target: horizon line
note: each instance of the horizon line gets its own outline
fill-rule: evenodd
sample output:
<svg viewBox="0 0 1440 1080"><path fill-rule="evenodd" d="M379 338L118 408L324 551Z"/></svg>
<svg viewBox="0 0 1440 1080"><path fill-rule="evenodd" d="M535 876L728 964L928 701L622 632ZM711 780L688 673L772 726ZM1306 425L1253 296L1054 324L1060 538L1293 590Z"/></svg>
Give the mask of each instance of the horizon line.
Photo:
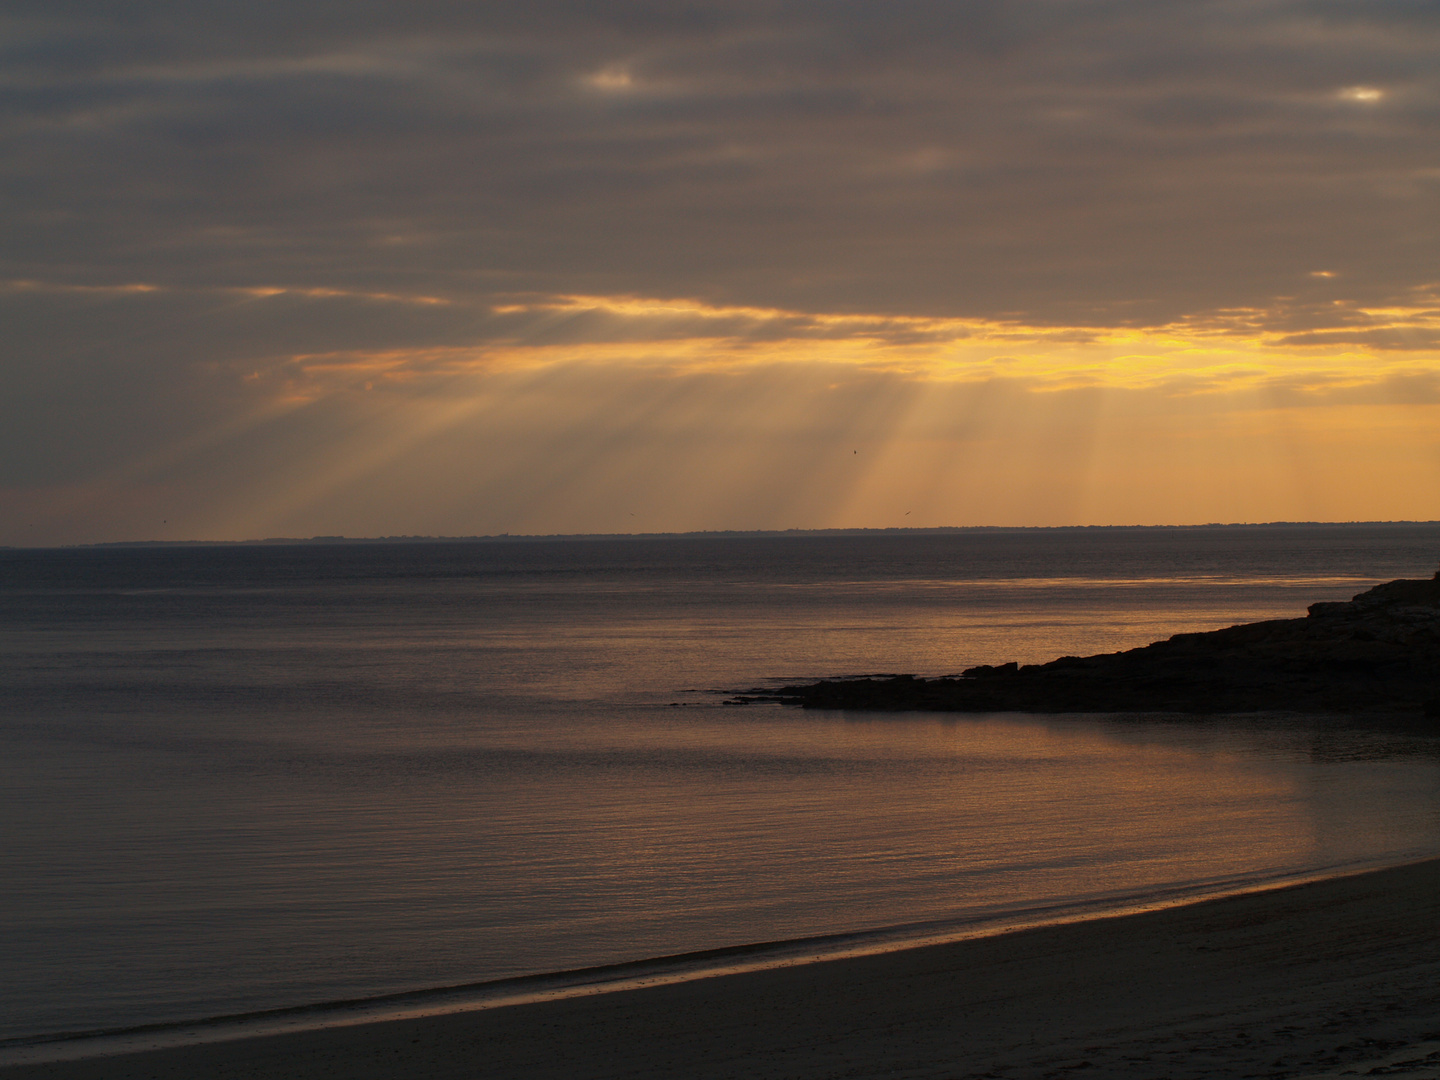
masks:
<svg viewBox="0 0 1440 1080"><path fill-rule="evenodd" d="M0 550L63 550L126 547L263 546L480 543L711 538L766 538L913 534L926 535L973 532L1059 532L1063 531L1300 528L1440 525L1440 520L1400 520L1224 522L1177 524L994 525L857 527L766 529L726 529L623 533L471 534L458 536L410 534L364 537L329 535L210 540L120 540L70 544L0 545Z"/></svg>

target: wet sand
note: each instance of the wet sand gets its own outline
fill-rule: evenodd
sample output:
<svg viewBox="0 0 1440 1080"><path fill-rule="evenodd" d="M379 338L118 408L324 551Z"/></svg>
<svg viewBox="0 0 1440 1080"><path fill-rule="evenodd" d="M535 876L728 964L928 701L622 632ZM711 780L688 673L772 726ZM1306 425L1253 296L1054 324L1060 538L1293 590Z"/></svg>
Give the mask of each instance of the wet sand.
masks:
<svg viewBox="0 0 1440 1080"><path fill-rule="evenodd" d="M596 996L142 1052L109 1058L0 1068L0 1080L108 1080L457 1078L834 1077L1034 1078L1071 1076L1137 1078L1393 1076L1440 1079L1440 860L1401 868L1144 914L1013 933L1005 936Z"/></svg>

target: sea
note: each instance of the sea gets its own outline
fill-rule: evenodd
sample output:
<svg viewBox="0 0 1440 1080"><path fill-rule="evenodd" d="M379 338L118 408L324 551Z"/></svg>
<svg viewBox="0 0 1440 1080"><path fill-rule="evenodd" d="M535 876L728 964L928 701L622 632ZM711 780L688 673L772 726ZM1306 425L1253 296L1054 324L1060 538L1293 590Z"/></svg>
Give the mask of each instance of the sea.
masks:
<svg viewBox="0 0 1440 1080"><path fill-rule="evenodd" d="M1431 577L1440 561L1440 524L954 530L396 542L152 545L0 550L0 1041L12 1048L62 1034L173 1024L342 1001L424 1000L428 991L694 954L760 956L776 943L803 942L809 956L1118 911L1440 855L1440 738L1345 717L872 714L730 704L738 692L824 677L879 673L954 674L972 665L1117 651L1180 633L1290 616L1396 577Z"/></svg>

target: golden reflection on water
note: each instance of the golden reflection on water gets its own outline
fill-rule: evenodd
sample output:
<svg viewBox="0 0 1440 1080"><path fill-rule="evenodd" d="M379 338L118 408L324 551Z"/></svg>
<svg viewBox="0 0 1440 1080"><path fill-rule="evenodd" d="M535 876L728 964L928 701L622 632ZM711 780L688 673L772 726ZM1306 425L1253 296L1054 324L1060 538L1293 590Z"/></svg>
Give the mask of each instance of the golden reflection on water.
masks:
<svg viewBox="0 0 1440 1080"><path fill-rule="evenodd" d="M586 837L589 874L626 883L621 890L656 927L744 911L752 922L726 932L733 943L761 932L771 938L948 918L1044 898L1086 898L1334 864L1371 855L1377 845L1402 850L1434 842L1434 761L1418 761L1406 774L1421 796L1409 819L1395 813L1394 761L1368 768L1351 753L1344 769L1329 768L1309 751L1319 736L1279 726L1267 731L1184 724L1008 717L852 716L762 710L746 714L678 710L625 725L557 730L538 740L558 760L606 760L611 774L593 787L550 789L537 815L572 822ZM485 741L496 749L538 745L533 731Z"/></svg>

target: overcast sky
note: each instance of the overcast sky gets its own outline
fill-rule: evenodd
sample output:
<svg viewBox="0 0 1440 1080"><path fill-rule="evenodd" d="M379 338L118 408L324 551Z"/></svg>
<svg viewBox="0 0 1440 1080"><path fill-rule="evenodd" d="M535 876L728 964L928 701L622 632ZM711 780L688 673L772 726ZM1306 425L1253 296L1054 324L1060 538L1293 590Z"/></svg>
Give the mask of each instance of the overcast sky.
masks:
<svg viewBox="0 0 1440 1080"><path fill-rule="evenodd" d="M970 524L1173 523L1222 520L1440 518L1440 4L1430 0L1047 0L916 2L273 2L8 0L0 25L0 542L25 544L121 539Z"/></svg>

